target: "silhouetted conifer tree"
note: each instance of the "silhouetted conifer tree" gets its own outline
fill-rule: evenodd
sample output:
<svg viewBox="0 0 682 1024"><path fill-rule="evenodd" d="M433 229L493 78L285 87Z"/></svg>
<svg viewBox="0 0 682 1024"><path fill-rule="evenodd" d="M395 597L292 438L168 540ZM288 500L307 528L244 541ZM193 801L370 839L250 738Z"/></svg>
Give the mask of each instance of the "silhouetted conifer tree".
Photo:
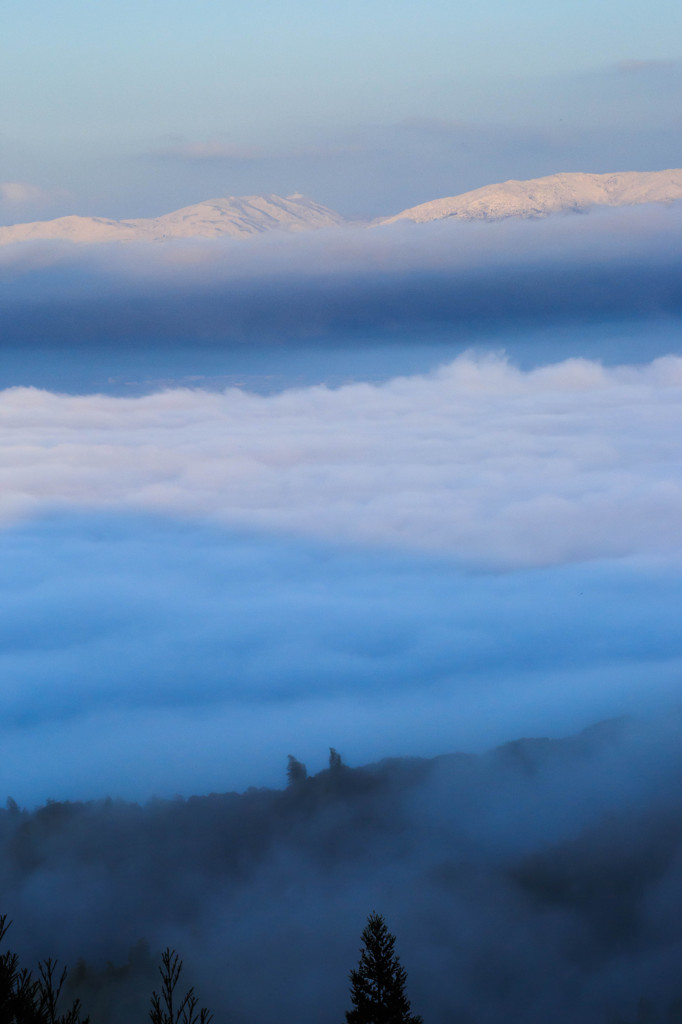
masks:
<svg viewBox="0 0 682 1024"><path fill-rule="evenodd" d="M57 975L57 961L49 959L39 963L40 978L38 981L39 1005L43 1015L42 1019L48 1024L89 1024L89 1018L85 1018L82 1022L80 1015L80 1001L76 1000L68 1011L60 1015L58 1013L58 1005L62 989L67 976L67 968L62 969L61 975Z"/></svg>
<svg viewBox="0 0 682 1024"><path fill-rule="evenodd" d="M333 771L337 770L343 767L343 764L341 756L333 747L329 747L329 769Z"/></svg>
<svg viewBox="0 0 682 1024"><path fill-rule="evenodd" d="M77 999L68 1010L59 1015L58 1006L62 990L67 974L66 968L57 974L57 961L47 959L39 964L39 978L35 979L29 970L20 967L18 955L8 950L0 956L0 1023L5 1024L89 1024L89 1018L80 1019L80 1003ZM0 942L4 937L9 927L6 915L0 915Z"/></svg>
<svg viewBox="0 0 682 1024"><path fill-rule="evenodd" d="M292 755L288 755L287 776L288 785L290 786L307 779L307 771L306 766Z"/></svg>
<svg viewBox="0 0 682 1024"><path fill-rule="evenodd" d="M362 934L363 945L358 968L350 971L352 1009L345 1013L347 1024L422 1024L422 1018L411 1013L410 1003L405 993L406 973L394 951L395 936L389 933L383 917L373 911Z"/></svg>
<svg viewBox="0 0 682 1024"><path fill-rule="evenodd" d="M162 962L158 969L162 979L161 994L154 991L151 998L150 1019L152 1024L210 1024L214 1016L205 1008L198 1009L198 1001L194 994L193 988L189 989L183 997L175 994L183 964L175 950L167 948L162 955Z"/></svg>

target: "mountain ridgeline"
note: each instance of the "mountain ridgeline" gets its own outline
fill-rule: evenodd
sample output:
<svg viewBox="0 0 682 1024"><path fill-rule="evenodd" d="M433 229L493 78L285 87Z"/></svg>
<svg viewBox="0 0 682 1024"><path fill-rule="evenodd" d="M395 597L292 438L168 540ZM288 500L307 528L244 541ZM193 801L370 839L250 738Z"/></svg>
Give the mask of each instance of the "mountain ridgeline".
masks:
<svg viewBox="0 0 682 1024"><path fill-rule="evenodd" d="M143 806L110 799L89 803L49 802L35 810L21 810L12 800L0 815L0 890L18 954L28 964L52 955L70 966L66 992L96 1024L127 1024L145 1017L161 950L170 945L182 952L188 978L220 1022L339 1024L348 1006L348 968L357 961L358 934L373 908L386 915L409 973L409 996L427 1024L492 1024L511 1017L532 1024L581 1022L598 1024L678 1013L682 938L682 715L657 722L612 721L563 740L520 740L483 755L454 754L431 759L401 758L350 769L333 750L329 768L310 777L299 759L289 759L287 788L153 800Z"/></svg>
<svg viewBox="0 0 682 1024"><path fill-rule="evenodd" d="M340 214L296 192L285 197L274 194L210 199L155 218L116 220L108 218L71 215L51 220L0 226L0 246L15 242L59 240L83 244L107 242L166 242L172 240L199 238L246 238L272 231L296 232L335 227L348 223ZM599 206L619 207L650 203L669 204L682 199L682 168L650 172L622 172L606 174L567 172L525 181L510 180L457 195L428 201L391 216L376 219L370 226L384 226L403 221L419 223L448 219L469 220L498 220L506 218L537 218L559 213L584 212Z"/></svg>
<svg viewBox="0 0 682 1024"><path fill-rule="evenodd" d="M626 172L606 174L572 173L561 173L526 181L509 180L503 183L490 185L455 196L429 201L403 211L395 216L382 219L381 224L389 224L404 220L421 223L452 218L463 220L499 220L512 217L525 219L542 217L559 213L582 213L599 206L618 207L639 205L649 203L669 203L682 199L682 169L653 172Z"/></svg>
<svg viewBox="0 0 682 1024"><path fill-rule="evenodd" d="M232 196L204 201L155 218L144 218L119 221L107 218L71 215L53 220L0 227L0 245L20 241L45 240L63 240L78 243L119 242L162 242L171 240L198 238L245 238L275 229L294 232L338 225L344 220L339 214L299 194L284 197L270 194L241 197Z"/></svg>

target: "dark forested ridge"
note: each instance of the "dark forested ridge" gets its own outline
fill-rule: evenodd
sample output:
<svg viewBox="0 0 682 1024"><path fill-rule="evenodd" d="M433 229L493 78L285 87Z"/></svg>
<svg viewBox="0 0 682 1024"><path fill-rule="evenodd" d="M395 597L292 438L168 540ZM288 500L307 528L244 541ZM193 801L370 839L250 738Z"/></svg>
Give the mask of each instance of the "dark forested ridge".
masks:
<svg viewBox="0 0 682 1024"><path fill-rule="evenodd" d="M347 768L333 751L329 769L310 777L296 768L284 790L255 790L136 804L110 799L87 803L51 802L29 812L10 801L0 815L0 910L12 918L12 945L26 964L52 956L71 966L65 992L80 999L93 1024L127 1024L146 1018L160 953L168 944L182 952L187 976L220 1022L339 1024L348 1008L348 970L357 961L358 937L372 907L386 914L409 972L410 998L428 1024L502 1020L604 1022L673 1015L682 988L682 716L670 716L663 722L610 721L566 740L520 740L479 756L458 754L429 759L392 759L361 768Z"/></svg>

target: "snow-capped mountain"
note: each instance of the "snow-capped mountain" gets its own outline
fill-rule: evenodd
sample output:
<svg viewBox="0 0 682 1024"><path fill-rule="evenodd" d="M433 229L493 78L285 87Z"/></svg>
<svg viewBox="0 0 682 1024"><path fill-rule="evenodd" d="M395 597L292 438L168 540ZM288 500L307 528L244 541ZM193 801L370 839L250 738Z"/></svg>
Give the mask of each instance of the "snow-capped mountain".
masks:
<svg viewBox="0 0 682 1024"><path fill-rule="evenodd" d="M0 227L0 245L31 240L67 240L78 243L122 241L162 241L174 239L230 237L244 238L272 230L297 232L340 225L346 222L340 214L296 192L286 197L273 194L211 199L155 218L119 220L74 215L51 220ZM512 180L414 206L390 217L377 219L369 226L379 226L404 221L420 223L449 218L464 220L497 220L510 217L535 218L563 212L583 212L597 206L626 206L647 203L669 203L682 199L682 168L655 172L624 172L607 174L563 173L525 181Z"/></svg>
<svg viewBox="0 0 682 1024"><path fill-rule="evenodd" d="M242 238L274 229L292 232L332 226L344 222L339 214L297 193L286 197L271 194L211 199L156 218L146 219L116 220L96 217L68 216L53 220L0 227L0 244L37 239L61 239L79 243L119 241L160 241L176 238L212 238L224 236Z"/></svg>
<svg viewBox="0 0 682 1024"><path fill-rule="evenodd" d="M502 183L490 185L458 195L429 201L405 210L396 215L380 219L379 224L390 224L403 219L419 223L454 217L464 220L495 220L510 217L533 218L561 212L581 212L595 206L625 206L646 203L668 203L682 198L682 168L652 172L628 172L605 174L575 173L562 173L525 181L510 180Z"/></svg>

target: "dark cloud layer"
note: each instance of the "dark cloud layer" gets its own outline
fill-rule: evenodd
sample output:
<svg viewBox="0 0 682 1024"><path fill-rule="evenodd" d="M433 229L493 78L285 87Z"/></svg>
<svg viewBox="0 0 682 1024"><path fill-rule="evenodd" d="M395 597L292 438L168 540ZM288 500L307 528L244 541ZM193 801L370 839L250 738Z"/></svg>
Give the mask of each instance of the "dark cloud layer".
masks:
<svg viewBox="0 0 682 1024"><path fill-rule="evenodd" d="M295 237L269 236L242 242L179 243L167 246L73 247L69 245L26 244L9 247L0 254L4 277L0 323L4 345L55 341L101 346L124 338L211 341L219 344L308 338L325 340L376 331L402 332L446 326L467 331L523 325L527 327L586 321L682 315L680 208L649 207L554 217L538 222L400 224L389 228L325 231Z"/></svg>

